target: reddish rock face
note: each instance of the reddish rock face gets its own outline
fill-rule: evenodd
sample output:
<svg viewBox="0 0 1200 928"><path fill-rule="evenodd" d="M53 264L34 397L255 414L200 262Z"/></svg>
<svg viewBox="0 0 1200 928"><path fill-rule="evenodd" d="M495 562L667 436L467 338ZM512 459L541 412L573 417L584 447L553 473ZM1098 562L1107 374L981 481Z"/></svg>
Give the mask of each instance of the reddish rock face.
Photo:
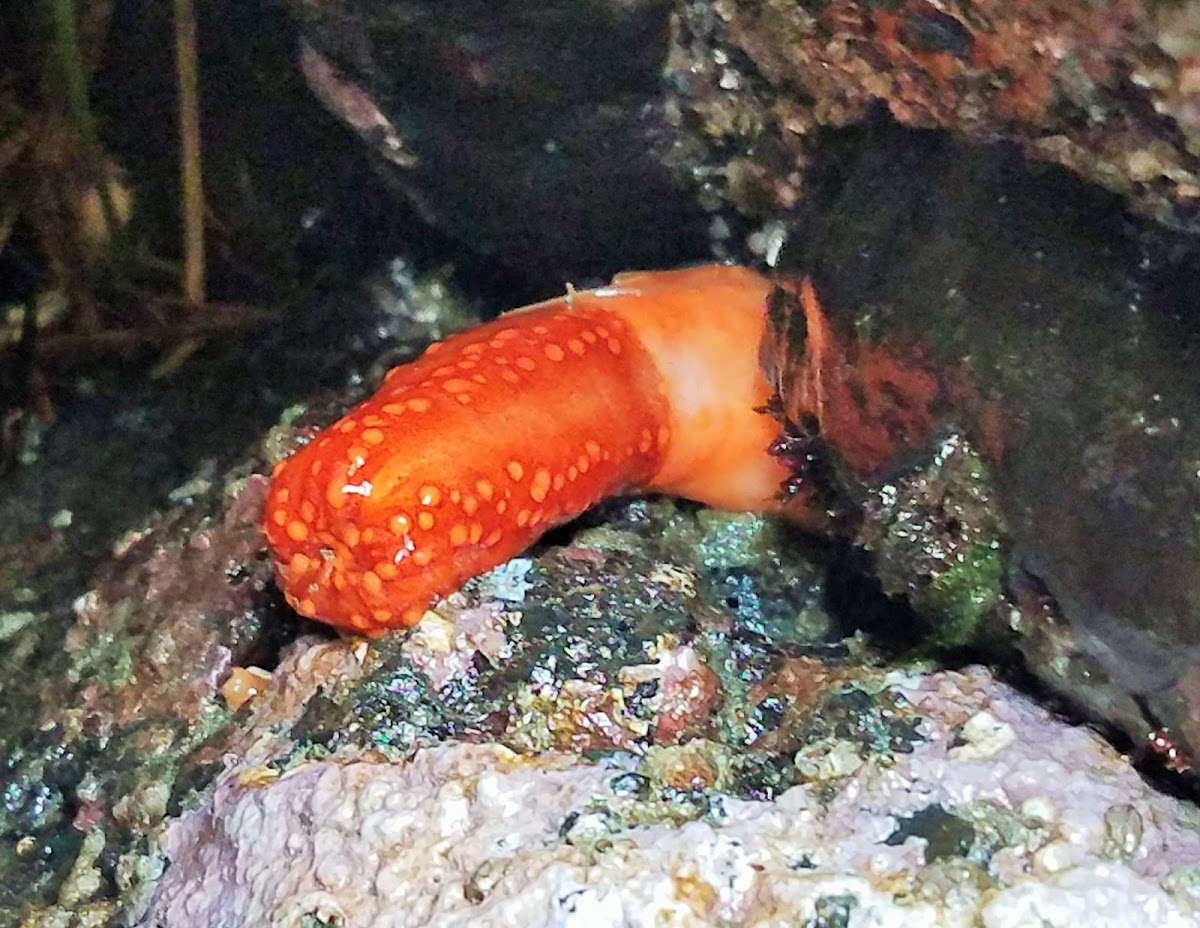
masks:
<svg viewBox="0 0 1200 928"><path fill-rule="evenodd" d="M775 409L794 429L808 429L825 464L823 493L840 493L862 543L876 552L886 587L933 611L973 616L991 629L957 627L950 640L1013 636L1037 674L1142 741L1162 727L1185 754L1198 710L1187 685L1200 661L1200 324L1195 312L1199 248L1192 240L1128 220L1118 203L1060 173L1031 170L1008 150L961 148L937 136L882 132L866 156L813 173L812 197L796 227L804 232L783 262L804 284L776 295L763 360L779 391Z"/></svg>

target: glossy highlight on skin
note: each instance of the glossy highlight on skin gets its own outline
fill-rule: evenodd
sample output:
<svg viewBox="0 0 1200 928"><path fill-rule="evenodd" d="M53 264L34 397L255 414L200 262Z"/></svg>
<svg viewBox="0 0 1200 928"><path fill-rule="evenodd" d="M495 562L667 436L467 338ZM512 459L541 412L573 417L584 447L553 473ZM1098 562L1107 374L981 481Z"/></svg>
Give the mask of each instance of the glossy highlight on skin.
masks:
<svg viewBox="0 0 1200 928"><path fill-rule="evenodd" d="M268 491L263 524L284 594L297 612L367 636L412 625L437 598L524 550L550 527L568 521L606 496L626 492L663 492L730 509L774 511L784 470L767 452L776 429L760 412L770 389L758 370L757 349L764 332L768 280L743 267L707 266L684 271L621 273L608 287L574 293L515 311L430 346L419 359L391 370L379 391L277 467Z"/></svg>

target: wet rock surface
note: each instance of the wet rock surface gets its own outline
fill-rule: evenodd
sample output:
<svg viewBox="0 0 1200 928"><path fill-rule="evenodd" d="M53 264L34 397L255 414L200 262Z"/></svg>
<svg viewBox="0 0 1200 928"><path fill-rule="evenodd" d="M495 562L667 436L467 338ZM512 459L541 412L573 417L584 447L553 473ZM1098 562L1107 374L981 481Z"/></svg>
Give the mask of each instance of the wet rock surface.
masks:
<svg viewBox="0 0 1200 928"><path fill-rule="evenodd" d="M751 209L788 209L804 191L796 165L807 160L816 129L851 125L880 110L909 128L942 128L979 144L1010 139L1029 159L1060 164L1092 182L1128 196L1138 209L1164 222L1195 230L1197 219L1197 155L1196 11L1188 5L1156 7L1134 2L1112 4L995 2L934 4L916 1L891 4L721 0L678 4L670 63L679 84L682 109L698 117L702 138L719 141L723 165L713 186Z"/></svg>
<svg viewBox="0 0 1200 928"><path fill-rule="evenodd" d="M882 111L906 127L940 128L979 144L1007 138L1029 159L1063 165L1084 179L1128 197L1138 212L1194 232L1200 219L1200 85L1196 51L1200 21L1190 5L1088 4L1072 0L943 4L710 0L546 1L498 9L477 0L383 2L292 3L305 43L301 56L309 82L328 107L364 139L398 189L427 219L526 274L535 262L558 274L606 276L619 266L657 266L699 260L711 249L737 256L739 234L791 210L804 193L803 171L820 143L820 129L850 126ZM770 250L771 228L765 228L757 247Z"/></svg>
<svg viewBox="0 0 1200 928"><path fill-rule="evenodd" d="M672 170L679 134L666 113L658 75L667 42L670 3L545 0L498 9L483 0L352 5L299 3L291 5L305 35L301 61L316 93L375 149L400 194L415 205L427 221L456 235L482 254L498 256L516 275L608 279L615 267L667 267L703 256L707 219L690 195L686 178Z"/></svg>
<svg viewBox="0 0 1200 928"><path fill-rule="evenodd" d="M1200 655L1200 364L1200 319L1195 308L1200 250L1193 240L1132 219L1118 202L1058 171L1032 169L1009 148L966 149L939 136L884 129L874 133L861 158L835 146L811 177L811 193L780 263L794 273L810 275L837 339L845 341L857 374L824 371L831 382L843 376L860 394L841 403L829 385L819 431L835 460L836 477L865 514L858 540L876 552L886 588L935 616L946 644L1014 635L1033 672L1139 741L1163 726L1192 754L1200 711L1187 686ZM812 379L814 326L781 314L773 365L781 368L783 403L793 421L804 419L804 383ZM878 434L878 446L866 447L863 434Z"/></svg>
<svg viewBox="0 0 1200 928"><path fill-rule="evenodd" d="M278 602L258 527L263 488L262 459L248 460L245 447L260 441L268 456L286 453L297 432L292 428L262 434L290 400L323 388L342 397L313 402L313 414L328 417L397 357L404 358L443 324L460 324L471 308L451 297L437 275L418 278L399 260L390 300L333 296L304 320L264 331L257 342L217 359L204 358L155 396L147 390L103 391L98 398L63 406L57 423L30 448L28 465L3 482L1 543L6 583L1 583L0 786L0 923L72 917L104 924L152 873L146 836L191 793L209 784L220 759L196 754L206 738L230 725L231 714L217 688L245 667L273 667L297 632L297 620ZM116 423L97 410L115 410Z"/></svg>

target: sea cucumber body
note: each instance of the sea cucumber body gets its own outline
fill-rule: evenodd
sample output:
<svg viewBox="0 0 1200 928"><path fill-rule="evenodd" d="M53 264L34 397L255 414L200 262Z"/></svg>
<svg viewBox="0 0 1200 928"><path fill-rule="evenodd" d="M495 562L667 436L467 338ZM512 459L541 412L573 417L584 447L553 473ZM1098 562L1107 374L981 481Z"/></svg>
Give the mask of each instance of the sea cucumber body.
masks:
<svg viewBox="0 0 1200 928"><path fill-rule="evenodd" d="M768 282L744 268L708 267L684 271L619 275L608 288L574 293L508 314L431 346L419 359L390 371L381 389L276 468L268 493L263 523L286 598L301 613L365 635L414 624L435 598L525 549L548 528L570 519L608 495L635 490L668 492L727 507L771 509L783 469L765 452L774 432L770 419L755 412L769 390L757 371L757 346L764 329Z"/></svg>

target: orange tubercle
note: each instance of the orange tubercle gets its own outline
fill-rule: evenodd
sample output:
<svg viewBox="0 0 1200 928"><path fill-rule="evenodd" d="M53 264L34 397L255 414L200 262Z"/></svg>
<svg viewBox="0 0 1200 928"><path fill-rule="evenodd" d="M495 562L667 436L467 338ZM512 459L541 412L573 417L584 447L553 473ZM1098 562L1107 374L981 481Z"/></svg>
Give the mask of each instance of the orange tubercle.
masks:
<svg viewBox="0 0 1200 928"><path fill-rule="evenodd" d="M569 520L608 495L633 491L666 492L726 508L773 511L784 470L766 451L775 433L772 421L754 410L765 403L769 389L756 368L770 282L745 268L713 266L681 271L621 274L606 288L576 292L510 313L432 346L417 361L390 370L381 389L277 467L269 488L263 522L283 591L295 610L352 632L370 635L414 624L435 599L458 588L465 580L520 553L550 527Z"/></svg>

